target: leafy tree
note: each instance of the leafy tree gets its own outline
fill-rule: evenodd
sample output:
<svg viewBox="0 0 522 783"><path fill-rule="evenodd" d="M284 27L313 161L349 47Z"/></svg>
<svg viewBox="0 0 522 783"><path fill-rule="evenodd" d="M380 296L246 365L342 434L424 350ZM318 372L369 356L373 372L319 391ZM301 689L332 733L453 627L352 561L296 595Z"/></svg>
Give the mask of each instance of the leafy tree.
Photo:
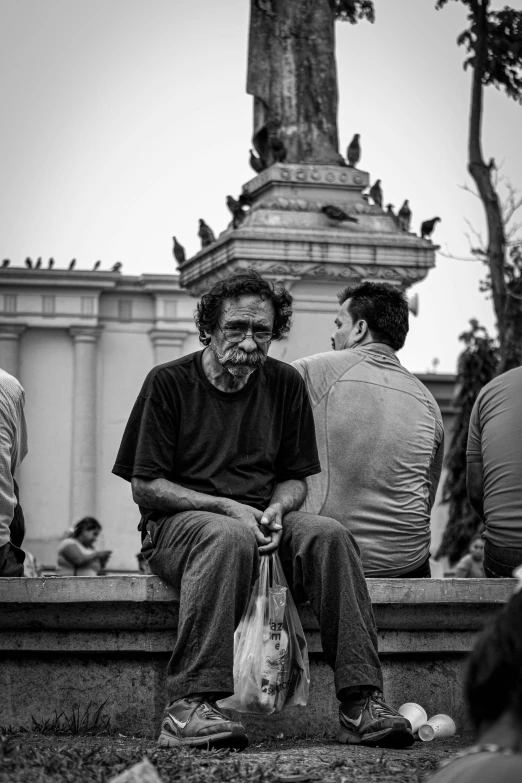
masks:
<svg viewBox="0 0 522 783"><path fill-rule="evenodd" d="M342 21L347 21L353 24L360 19L365 19L373 23L375 19L374 7L372 0L330 0L334 13L336 18Z"/></svg>
<svg viewBox="0 0 522 783"><path fill-rule="evenodd" d="M452 0L467 6L469 26L457 39L458 44L465 46L468 56L464 63L464 68L471 67L473 71L468 140L468 169L476 185L485 210L488 236L486 256L489 267L492 296L498 327L500 354L499 373L522 364L522 269L519 263L520 250L507 248L501 205L492 174L496 168L493 157L487 164L483 158L482 147L483 87L492 85L504 91L512 99L522 103L522 12L506 6L502 10L492 11L490 0ZM435 8L442 9L450 0L437 0Z"/></svg>
<svg viewBox="0 0 522 783"><path fill-rule="evenodd" d="M472 409L480 390L496 375L499 359L499 352L496 344L484 328L474 319L470 321L470 330L458 336L465 346L458 359L456 392L454 402L458 412L453 426L451 447L447 456L446 465L448 471L443 488L443 502L449 503L449 518L437 556L448 556L451 564L455 562L465 553L472 537L476 533L481 522L468 502L466 483L466 452L469 422Z"/></svg>

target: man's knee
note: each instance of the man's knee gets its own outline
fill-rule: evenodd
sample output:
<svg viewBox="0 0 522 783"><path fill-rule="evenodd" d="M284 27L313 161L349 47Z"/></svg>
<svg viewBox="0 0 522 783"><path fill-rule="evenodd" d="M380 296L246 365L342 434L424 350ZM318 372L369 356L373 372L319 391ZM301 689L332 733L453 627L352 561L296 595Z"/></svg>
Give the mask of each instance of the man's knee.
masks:
<svg viewBox="0 0 522 783"><path fill-rule="evenodd" d="M230 517L225 517L221 516L217 523L211 526L209 530L209 535L215 545L228 551L237 554L244 554L256 551L257 546L255 536L252 530L241 520Z"/></svg>
<svg viewBox="0 0 522 783"><path fill-rule="evenodd" d="M320 542L323 546L332 547L343 546L354 550L359 555L360 551L355 539L348 529L334 518L302 512L292 512L284 518L290 517L289 521L292 525L296 533L305 540L311 541L312 540Z"/></svg>

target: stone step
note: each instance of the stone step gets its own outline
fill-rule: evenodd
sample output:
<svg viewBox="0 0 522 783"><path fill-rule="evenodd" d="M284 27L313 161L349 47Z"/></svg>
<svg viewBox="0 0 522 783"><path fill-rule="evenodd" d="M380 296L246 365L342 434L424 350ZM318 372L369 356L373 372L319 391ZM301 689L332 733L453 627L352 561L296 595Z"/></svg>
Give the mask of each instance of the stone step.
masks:
<svg viewBox="0 0 522 783"><path fill-rule="evenodd" d="M154 576L110 576L97 578L51 577L32 579L0 579L0 707L0 725L29 725L31 715L40 720L53 716L54 711L71 713L73 705L85 709L89 703L99 706L103 701L113 727L125 734L155 735L165 702L165 671L175 636L179 593ZM480 628L512 595L517 580L458 579L438 580L367 580L379 632L379 644L387 700L395 707L406 701L420 702L430 714L445 712L455 718L460 728L466 727L462 690L465 660ZM324 662L317 622L308 604L298 608L309 646L312 681L308 706L265 717L243 716L252 739L309 733L331 736L337 731L337 711L332 672Z"/></svg>

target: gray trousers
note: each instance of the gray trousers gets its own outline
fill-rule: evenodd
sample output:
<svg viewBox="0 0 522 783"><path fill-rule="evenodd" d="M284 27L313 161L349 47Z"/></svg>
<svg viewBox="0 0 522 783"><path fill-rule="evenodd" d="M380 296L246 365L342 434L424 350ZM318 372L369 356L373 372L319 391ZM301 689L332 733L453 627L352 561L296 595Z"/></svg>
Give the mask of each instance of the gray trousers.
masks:
<svg viewBox="0 0 522 783"><path fill-rule="evenodd" d="M167 696L170 701L195 693L214 693L219 699L233 693L233 640L234 632L248 603L251 588L258 575L259 557L254 535L241 521L211 512L188 511L148 524L150 544L145 541L143 551L152 572L180 590L179 623L176 643L167 671ZM319 623L322 646L326 661L334 669L335 686L338 697L343 689L359 686L382 687L382 675L378 655L375 623L357 546L351 534L337 520L301 512L291 512L285 516L279 554L296 604L309 600Z"/></svg>

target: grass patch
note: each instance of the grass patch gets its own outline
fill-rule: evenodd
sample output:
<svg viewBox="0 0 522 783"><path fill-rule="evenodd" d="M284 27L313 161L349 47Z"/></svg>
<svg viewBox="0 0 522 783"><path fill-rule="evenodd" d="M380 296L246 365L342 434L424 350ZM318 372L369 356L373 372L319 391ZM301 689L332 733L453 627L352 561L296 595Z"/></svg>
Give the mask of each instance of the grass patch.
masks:
<svg viewBox="0 0 522 783"><path fill-rule="evenodd" d="M159 748L153 740L122 738L118 735L102 738L24 734L5 738L0 744L0 783L104 783L140 761L146 756L156 768L163 783L282 783L408 783L419 783L431 775L437 764L437 758L420 747L414 753L349 747L325 740L287 740L276 749L270 749L267 743L260 743L239 754L224 750L217 751Z"/></svg>
<svg viewBox="0 0 522 783"><path fill-rule="evenodd" d="M58 713L57 709L52 717L44 719L38 719L31 715L32 727L0 726L0 736L7 737L31 731L43 735L66 736L95 736L107 735L111 733L111 721L110 716L103 712L107 700L97 707L92 701L83 709L74 704L70 715L63 711Z"/></svg>

